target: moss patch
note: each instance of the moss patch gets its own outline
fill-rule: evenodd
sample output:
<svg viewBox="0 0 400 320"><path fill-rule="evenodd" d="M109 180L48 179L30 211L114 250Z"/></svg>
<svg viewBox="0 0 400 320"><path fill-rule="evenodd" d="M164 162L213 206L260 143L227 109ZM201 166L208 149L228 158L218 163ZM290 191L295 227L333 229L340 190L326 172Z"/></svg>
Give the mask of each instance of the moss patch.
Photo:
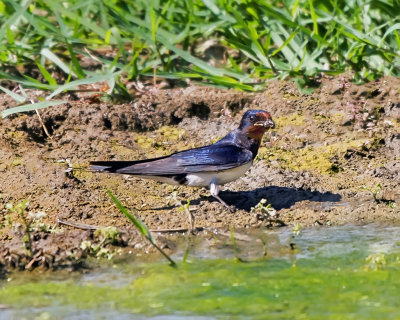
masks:
<svg viewBox="0 0 400 320"><path fill-rule="evenodd" d="M93 177L93 173L87 170L89 169L89 163L74 163L72 165L73 171L72 169L73 175L74 177L80 180L84 180L89 179Z"/></svg>
<svg viewBox="0 0 400 320"><path fill-rule="evenodd" d="M300 126L304 125L305 121L305 119L304 115L296 114L290 114L292 115L277 117L279 118L274 119L276 126L277 129L288 126Z"/></svg>
<svg viewBox="0 0 400 320"><path fill-rule="evenodd" d="M151 138L147 136L143 135L139 135L138 133L135 137L135 142L137 143L138 147L144 149L148 149L152 147L154 143L154 139Z"/></svg>
<svg viewBox="0 0 400 320"><path fill-rule="evenodd" d="M347 115L343 112L339 111L340 112L335 112L329 115L329 116L322 114L314 114L313 116L313 120L317 123L332 123L337 124L337 125L342 123L346 116Z"/></svg>
<svg viewBox="0 0 400 320"><path fill-rule="evenodd" d="M14 157L16 158L12 161L11 166L14 167L18 166L23 164L23 159L19 157Z"/></svg>
<svg viewBox="0 0 400 320"><path fill-rule="evenodd" d="M358 150L365 148L365 145L371 144L369 140L354 140L346 142L333 144L325 146L319 146L315 147L311 146L298 150L289 150L278 148L273 149L262 147L259 152L259 158L273 163L277 161L281 168L297 171L304 170L314 170L324 174L329 174L336 173L341 170L340 166L332 160L335 158L342 159L345 152L350 148Z"/></svg>
<svg viewBox="0 0 400 320"><path fill-rule="evenodd" d="M176 141L181 139L186 132L184 129L180 129L173 127L168 126L164 126L162 127L155 132L159 133L162 136L163 140L169 140Z"/></svg>

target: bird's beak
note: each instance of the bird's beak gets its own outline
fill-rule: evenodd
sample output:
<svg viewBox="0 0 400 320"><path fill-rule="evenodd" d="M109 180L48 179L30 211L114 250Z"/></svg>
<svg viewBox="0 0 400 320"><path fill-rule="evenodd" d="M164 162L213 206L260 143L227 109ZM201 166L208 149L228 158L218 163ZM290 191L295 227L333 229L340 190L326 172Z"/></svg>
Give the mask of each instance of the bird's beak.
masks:
<svg viewBox="0 0 400 320"><path fill-rule="evenodd" d="M267 128L273 128L271 129L275 128L275 123L272 119L268 119L264 121L259 121L254 124L256 126L261 126Z"/></svg>

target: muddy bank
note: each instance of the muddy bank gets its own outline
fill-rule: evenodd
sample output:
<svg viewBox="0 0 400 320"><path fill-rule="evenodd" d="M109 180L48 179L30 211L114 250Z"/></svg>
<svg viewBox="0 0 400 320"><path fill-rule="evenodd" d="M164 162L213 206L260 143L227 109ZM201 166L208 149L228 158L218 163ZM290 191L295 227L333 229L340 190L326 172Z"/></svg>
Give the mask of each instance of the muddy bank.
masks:
<svg viewBox="0 0 400 320"><path fill-rule="evenodd" d="M42 232L34 242L35 250L42 250L43 256L51 242L54 256L73 248L79 248L82 242L93 237L93 232L76 230L57 224L57 219L102 227L111 226L125 230L132 228L130 223L118 210L106 194L106 188L111 189L124 205L137 213L150 229L176 229L189 227L186 215L178 209L169 197L175 190L183 203L190 199L190 210L194 214L196 227L225 228L230 225L236 228L261 228L283 224L304 226L377 223L396 224L400 222L400 88L400 78L385 78L359 87L342 78L324 78L314 92L307 95L299 92L293 82L272 81L266 91L259 93L247 93L202 87L157 90L153 89L141 93L131 103L117 104L96 101L86 94L66 94L63 98L69 103L40 111L51 137L46 136L35 113L10 116L0 121L0 195L1 250L4 259L14 252L21 252L21 218L6 209L6 204L29 199L28 209L31 213L44 212L39 222L58 232ZM243 110L257 108L268 110L277 124L275 129L267 133L254 165L244 177L223 187L221 196L227 203L236 207L236 213L229 212L210 196L208 190L186 187L176 187L155 182L117 176L90 173L85 170L90 160L127 160L166 155L172 152L213 143L237 126ZM275 210L267 214L260 209L253 209L264 197ZM2 110L16 105L7 95L0 95ZM30 90L30 95L35 99L44 93ZM121 247L134 246L128 241L121 241ZM131 237L140 242L140 236Z"/></svg>

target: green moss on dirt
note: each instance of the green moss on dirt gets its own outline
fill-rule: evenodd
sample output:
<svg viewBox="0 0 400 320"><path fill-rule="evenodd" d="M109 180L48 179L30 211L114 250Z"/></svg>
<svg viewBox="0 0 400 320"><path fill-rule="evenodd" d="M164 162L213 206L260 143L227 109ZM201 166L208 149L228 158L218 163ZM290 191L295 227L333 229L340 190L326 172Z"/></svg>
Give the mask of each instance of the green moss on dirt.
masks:
<svg viewBox="0 0 400 320"><path fill-rule="evenodd" d="M162 127L155 132L161 135L160 139L161 138L164 142L165 140L170 141L177 141L181 139L186 133L186 130L177 128L175 127L168 126L164 126Z"/></svg>
<svg viewBox="0 0 400 320"><path fill-rule="evenodd" d="M86 161L85 163L75 163L72 165L74 178L75 177L80 180L87 180L92 178L93 177L93 173L89 171L88 172L89 165Z"/></svg>
<svg viewBox="0 0 400 320"><path fill-rule="evenodd" d="M143 135L137 134L135 137L135 141L137 144L139 148L143 149L147 149L151 148L154 144L154 139L149 137L145 135Z"/></svg>
<svg viewBox="0 0 400 320"><path fill-rule="evenodd" d="M282 116L275 119L274 117L274 120L276 125L276 129L279 130L281 128L288 126L300 126L304 125L305 121L305 116L300 114L299 114L295 113L297 114L293 114L286 116Z"/></svg>
<svg viewBox="0 0 400 320"><path fill-rule="evenodd" d="M335 143L330 145L313 147L312 145L301 149L292 150L288 150L280 148L271 148L261 147L259 151L259 157L272 163L277 161L282 169L287 169L296 171L305 170L314 170L323 174L329 174L336 173L342 169L337 164L332 161L333 158L343 159L345 152L349 149L361 150L370 140L353 140L341 143Z"/></svg>
<svg viewBox="0 0 400 320"><path fill-rule="evenodd" d="M12 167L14 167L22 165L24 163L23 159L19 157L15 157L11 164Z"/></svg>

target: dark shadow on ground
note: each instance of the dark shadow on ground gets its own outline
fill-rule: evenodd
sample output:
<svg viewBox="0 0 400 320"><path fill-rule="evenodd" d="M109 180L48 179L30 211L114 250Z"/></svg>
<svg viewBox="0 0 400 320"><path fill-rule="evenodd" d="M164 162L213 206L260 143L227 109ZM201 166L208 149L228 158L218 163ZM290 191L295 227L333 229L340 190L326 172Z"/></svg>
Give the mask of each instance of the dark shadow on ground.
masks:
<svg viewBox="0 0 400 320"><path fill-rule="evenodd" d="M271 204L274 209L278 210L292 207L297 202L306 200L314 202L338 202L342 199L340 195L329 192L322 193L318 191L313 191L309 190L275 186L267 186L269 187L259 188L248 191L239 191L235 192L231 191L221 191L220 194L221 198L226 201L228 205L234 205L237 209L241 209L246 211L250 211L252 206L253 207L259 203L262 198L267 199L268 203Z"/></svg>
<svg viewBox="0 0 400 320"><path fill-rule="evenodd" d="M248 211L259 203L262 198L267 199L268 203L271 204L274 209L278 210L292 207L297 202L308 200L314 202L338 202L342 199L340 195L329 192L322 193L318 191L313 191L309 190L275 186L267 186L269 187L259 188L248 191L221 191L219 194L222 199L229 205L233 205L237 209ZM201 197L190 202L193 205L198 205L203 201L208 201L212 202L218 200L211 196L206 197ZM157 208L152 208L152 210L161 210L172 209L176 207L175 205L166 206ZM148 208L135 209L135 210L142 211L148 210Z"/></svg>

